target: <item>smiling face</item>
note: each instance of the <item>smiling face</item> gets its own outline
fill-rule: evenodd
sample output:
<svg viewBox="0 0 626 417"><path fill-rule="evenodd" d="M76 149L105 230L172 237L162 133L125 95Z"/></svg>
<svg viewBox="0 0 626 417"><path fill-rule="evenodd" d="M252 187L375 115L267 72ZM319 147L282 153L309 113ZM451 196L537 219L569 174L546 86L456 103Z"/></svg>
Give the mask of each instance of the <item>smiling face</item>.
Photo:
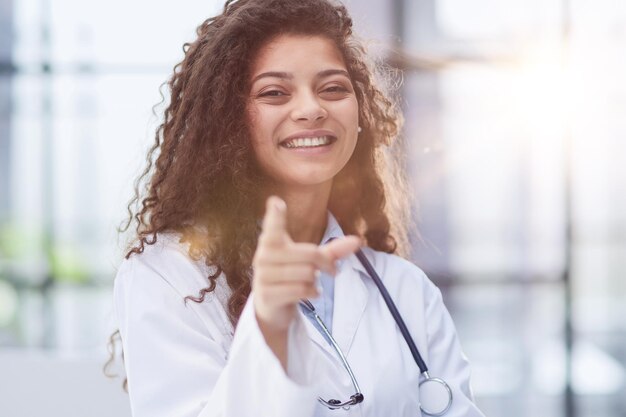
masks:
<svg viewBox="0 0 626 417"><path fill-rule="evenodd" d="M263 171L280 187L332 184L332 179L348 162L356 146L358 131L358 105L353 87L341 54L332 41L320 36L281 35L273 39L260 49L252 65L250 94L247 106L252 143L256 158Z"/></svg>

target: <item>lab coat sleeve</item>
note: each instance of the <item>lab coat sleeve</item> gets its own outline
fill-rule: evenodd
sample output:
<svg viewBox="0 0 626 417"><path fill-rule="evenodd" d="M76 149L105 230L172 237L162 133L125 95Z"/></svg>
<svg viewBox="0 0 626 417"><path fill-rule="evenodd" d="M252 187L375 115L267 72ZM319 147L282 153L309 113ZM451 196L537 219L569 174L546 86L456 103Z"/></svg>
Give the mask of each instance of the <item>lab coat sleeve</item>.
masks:
<svg viewBox="0 0 626 417"><path fill-rule="evenodd" d="M453 322L443 302L440 290L428 281L426 296L426 327L428 342L428 368L431 376L440 378L447 382L453 393L453 403L451 409L446 413L446 417L485 417L474 403L470 382L470 368L469 363L461 348L460 342Z"/></svg>
<svg viewBox="0 0 626 417"><path fill-rule="evenodd" d="M285 373L279 361L267 345L257 324L251 296L246 304L228 353L221 342L207 327L197 310L184 303L185 294L181 294L153 265L142 262L141 258L134 255L124 262L116 278L114 291L115 307L123 343L125 365L128 378L131 409L134 417L182 417L305 416L311 416L316 403L312 372L315 366L309 355L309 343L299 315L289 330L288 347L288 372Z"/></svg>

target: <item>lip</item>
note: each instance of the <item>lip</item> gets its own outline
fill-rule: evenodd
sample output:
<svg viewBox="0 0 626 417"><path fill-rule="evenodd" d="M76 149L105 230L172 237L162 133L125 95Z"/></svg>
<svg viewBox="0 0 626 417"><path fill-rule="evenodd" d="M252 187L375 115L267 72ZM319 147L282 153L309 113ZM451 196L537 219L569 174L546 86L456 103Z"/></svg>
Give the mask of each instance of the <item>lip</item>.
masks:
<svg viewBox="0 0 626 417"><path fill-rule="evenodd" d="M305 130L297 132L283 139L279 142L279 146L287 141L298 138L309 138L325 136L329 136L335 140L337 139L337 135L333 132L329 130L325 129L320 129L316 130Z"/></svg>

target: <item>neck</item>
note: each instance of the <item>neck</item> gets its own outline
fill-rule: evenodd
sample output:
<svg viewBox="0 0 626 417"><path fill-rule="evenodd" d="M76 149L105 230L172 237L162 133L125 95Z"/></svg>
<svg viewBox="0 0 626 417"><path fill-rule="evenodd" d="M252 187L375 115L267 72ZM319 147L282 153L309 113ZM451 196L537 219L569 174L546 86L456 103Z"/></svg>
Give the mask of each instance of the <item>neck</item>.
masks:
<svg viewBox="0 0 626 417"><path fill-rule="evenodd" d="M273 194L278 196L286 202L287 208L287 226L290 237L295 242L307 242L319 244L324 234L327 224L327 210L332 184L331 180L327 183L308 187L287 188L275 189L268 192L267 195Z"/></svg>

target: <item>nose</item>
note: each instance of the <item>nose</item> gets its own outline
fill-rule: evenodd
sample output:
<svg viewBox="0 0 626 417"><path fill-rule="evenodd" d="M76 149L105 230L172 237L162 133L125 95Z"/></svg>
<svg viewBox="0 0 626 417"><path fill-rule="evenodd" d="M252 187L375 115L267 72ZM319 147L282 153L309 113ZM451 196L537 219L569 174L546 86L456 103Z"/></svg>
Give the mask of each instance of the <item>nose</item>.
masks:
<svg viewBox="0 0 626 417"><path fill-rule="evenodd" d="M304 93L300 95L297 100L293 100L294 105L291 116L294 121L316 121L325 119L328 115L327 111L324 107L319 98L315 94L308 92L310 93Z"/></svg>

